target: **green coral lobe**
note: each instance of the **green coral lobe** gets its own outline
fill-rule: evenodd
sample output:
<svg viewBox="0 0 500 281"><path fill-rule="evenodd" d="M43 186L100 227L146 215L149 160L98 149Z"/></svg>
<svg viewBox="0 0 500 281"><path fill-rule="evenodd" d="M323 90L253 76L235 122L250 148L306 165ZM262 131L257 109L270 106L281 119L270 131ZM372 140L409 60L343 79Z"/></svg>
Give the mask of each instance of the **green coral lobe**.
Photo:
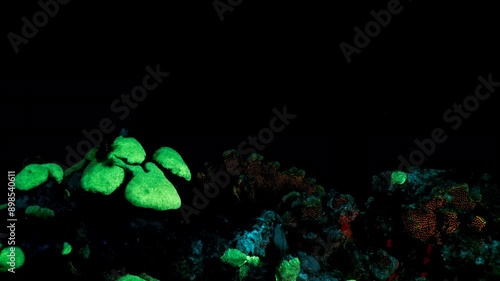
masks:
<svg viewBox="0 0 500 281"><path fill-rule="evenodd" d="M47 181L49 174L48 168L42 165L38 164L30 164L25 167L18 175L17 173L15 184L16 182L16 188L20 190L29 190L33 188L37 187Z"/></svg>
<svg viewBox="0 0 500 281"><path fill-rule="evenodd" d="M62 255L66 255L70 254L72 250L72 246L69 243L65 242L63 244Z"/></svg>
<svg viewBox="0 0 500 281"><path fill-rule="evenodd" d="M31 216L43 219L47 219L52 218L56 215L55 214L53 210L49 208L44 208L37 205L32 205L34 206L28 206L25 211L25 213L27 216Z"/></svg>
<svg viewBox="0 0 500 281"><path fill-rule="evenodd" d="M164 168L170 170L174 174L183 178L190 182L191 178L191 174L189 168L184 161L178 152L173 149L169 147L162 147L155 152L153 156L153 160L160 164Z"/></svg>
<svg viewBox="0 0 500 281"><path fill-rule="evenodd" d="M391 174L391 182L392 184L396 184L401 185L405 183L407 179L407 175L405 172L401 171L393 171Z"/></svg>
<svg viewBox="0 0 500 281"><path fill-rule="evenodd" d="M255 266L259 266L260 264L260 258L257 256L247 256L247 260L248 264Z"/></svg>
<svg viewBox="0 0 500 281"><path fill-rule="evenodd" d="M239 267L246 263L247 261L247 255L237 249L230 249L226 250L221 258L221 261L234 267Z"/></svg>
<svg viewBox="0 0 500 281"><path fill-rule="evenodd" d="M277 270L275 277L276 277L276 281L295 281L297 278L300 272L300 261L297 257L288 261L284 260L282 261Z"/></svg>
<svg viewBox="0 0 500 281"><path fill-rule="evenodd" d="M181 204L181 200L173 184L167 179L163 173L154 163L149 162L145 164L146 172L141 169L135 169L133 177L125 189L125 196L127 200L137 207L149 208L161 211L180 208Z"/></svg>
<svg viewBox="0 0 500 281"><path fill-rule="evenodd" d="M248 275L249 267L248 265L242 265L244 266L240 267L239 271L239 275L240 279L241 280L245 279Z"/></svg>
<svg viewBox="0 0 500 281"><path fill-rule="evenodd" d="M128 274L126 275L121 277L116 281L146 281L146 280L137 276Z"/></svg>
<svg viewBox="0 0 500 281"><path fill-rule="evenodd" d="M116 166L108 166L95 160L93 160L86 168L81 179L81 185L84 190L91 192L97 193L101 193L105 195L109 195L114 191L120 186L124 179L125 174L124 170L120 167Z"/></svg>
<svg viewBox="0 0 500 281"><path fill-rule="evenodd" d="M141 164L145 160L146 156L146 152L142 146L135 138L119 136L115 140L113 144L113 150L110 155L121 159L125 159L127 163L132 164Z"/></svg>
<svg viewBox="0 0 500 281"><path fill-rule="evenodd" d="M64 171L58 164L53 163L49 163L40 165L48 169L49 175L56 180L57 183L61 183L63 179L64 175Z"/></svg>
<svg viewBox="0 0 500 281"><path fill-rule="evenodd" d="M0 251L0 272L6 272L12 268L17 269L21 267L24 263L25 261L25 257L24 253L21 248L15 246L13 247L7 247ZM11 256L15 256L15 260L11 265ZM10 251L13 249L15 251Z"/></svg>

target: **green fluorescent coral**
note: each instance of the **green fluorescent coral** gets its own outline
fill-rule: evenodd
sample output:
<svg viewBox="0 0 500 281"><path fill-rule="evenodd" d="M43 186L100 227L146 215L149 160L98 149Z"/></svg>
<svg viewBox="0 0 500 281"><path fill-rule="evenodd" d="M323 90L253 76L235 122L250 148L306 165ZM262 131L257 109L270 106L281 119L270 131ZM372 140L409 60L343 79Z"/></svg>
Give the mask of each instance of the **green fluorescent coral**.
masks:
<svg viewBox="0 0 500 281"><path fill-rule="evenodd" d="M125 175L123 168L116 166L108 166L95 160L93 160L85 169L82 176L81 181L81 185L84 190L91 192L97 193L101 193L105 195L109 195L114 191L120 186L124 179Z"/></svg>
<svg viewBox="0 0 500 281"><path fill-rule="evenodd" d="M146 281L146 280L137 276L128 274L126 275L121 277L116 281Z"/></svg>
<svg viewBox="0 0 500 281"><path fill-rule="evenodd" d="M239 267L246 263L247 261L247 255L239 250L237 249L227 249L221 258L221 261L234 267Z"/></svg>
<svg viewBox="0 0 500 281"><path fill-rule="evenodd" d="M149 162L143 166L139 165L145 160L146 156L145 151L141 145L135 138L119 136L115 140L113 144L113 150L109 155L109 159L108 163L102 163L94 159L89 164L85 169L81 181L81 185L84 190L96 193L100 193L106 195L113 193L123 182L125 178L125 172L130 173L133 175L125 190L125 198L134 205L140 207L158 210L168 210L180 208L181 204L180 198L174 186L165 176L162 170L153 163ZM180 156L176 151L170 148L164 147L156 151L153 158L165 168L171 170L173 174L183 177L187 180L191 180L191 175L189 169Z"/></svg>
<svg viewBox="0 0 500 281"><path fill-rule="evenodd" d="M246 264L242 266L239 269L239 274L240 280L241 280L245 279L248 275L248 272L250 268L249 265Z"/></svg>
<svg viewBox="0 0 500 281"><path fill-rule="evenodd" d="M162 147L156 151L153 156L153 160L160 164L164 168L170 170L174 174L183 178L190 182L191 179L191 174L189 168L186 164L182 158L179 153L178 153L173 149L169 147Z"/></svg>
<svg viewBox="0 0 500 281"><path fill-rule="evenodd" d="M64 170L58 165L54 163L49 163L45 164L42 164L42 166L48 169L48 172L51 177L55 179L57 183L61 183L63 179L64 174Z"/></svg>
<svg viewBox="0 0 500 281"><path fill-rule="evenodd" d="M284 260L282 261L277 270L275 277L276 277L276 281L296 281L297 278L300 272L300 261L297 257L288 261Z"/></svg>
<svg viewBox="0 0 500 281"><path fill-rule="evenodd" d="M146 171L139 169L135 169L133 173L133 177L125 189L125 196L127 200L137 207L149 208L161 211L180 208L181 204L181 200L173 184L166 178L161 170L153 163L147 162L145 166Z"/></svg>
<svg viewBox="0 0 500 281"><path fill-rule="evenodd" d="M180 209L181 201L174 186L165 176L162 171L154 163L145 163L144 168L140 165L145 161L146 153L143 147L135 138L120 136L112 143L113 150L109 155L109 161L105 162L98 161L95 156L97 149L93 148L80 162L64 171L59 165L53 163L43 164L29 164L16 177L16 188L20 190L29 190L45 183L49 178L53 178L57 183L61 183L64 178L79 170L84 168L80 182L82 187L85 191L109 195L121 186L125 178L125 171L132 173L133 177L126 187L125 194L126 199L136 206L158 210ZM179 154L171 148L164 147L157 150L154 154L153 159L174 174L189 181L191 177L190 170ZM30 206L25 211L25 215L43 218L54 217L54 211L38 206ZM66 189L66 195L69 199L70 194ZM0 205L4 209L7 205Z"/></svg>
<svg viewBox="0 0 500 281"><path fill-rule="evenodd" d="M247 256L247 260L248 264L255 266L259 266L260 264L260 258L257 256Z"/></svg>
<svg viewBox="0 0 500 281"><path fill-rule="evenodd" d="M62 255L66 255L70 254L72 250L72 246L69 243L65 242L63 244L63 248L61 253Z"/></svg>
<svg viewBox="0 0 500 281"><path fill-rule="evenodd" d="M113 144L113 150L110 156L114 156L118 158L123 159L130 164L140 164L145 160L146 156L146 152L142 146L135 138L119 136L115 140Z"/></svg>
<svg viewBox="0 0 500 281"><path fill-rule="evenodd" d="M37 187L47 181L49 174L49 170L42 165L38 164L30 164L25 167L22 171L17 174L16 179L16 188L20 190L29 190L33 188Z"/></svg>
<svg viewBox="0 0 500 281"><path fill-rule="evenodd" d="M46 219L53 218L55 215L54 211L48 208L44 208L37 205L32 205L34 206L28 206L25 211L25 213L27 216L31 216L39 218Z"/></svg>
<svg viewBox="0 0 500 281"><path fill-rule="evenodd" d="M407 179L407 175L405 172L401 171L393 171L391 174L391 183L394 184L398 184L400 185L405 183Z"/></svg>
<svg viewBox="0 0 500 281"><path fill-rule="evenodd" d="M25 257L24 253L21 248L20 248L16 246L12 247L7 247L3 249L0 252L0 272L5 272L20 268L24 263L25 261ZM15 251L10 251L13 249Z"/></svg>
<svg viewBox="0 0 500 281"><path fill-rule="evenodd" d="M61 183L63 179L64 173L63 169L59 165L52 163L45 164L30 164L25 167L16 177L16 188L20 190L29 190L33 188L37 187L44 183L48 180L49 176L55 179L57 183Z"/></svg>

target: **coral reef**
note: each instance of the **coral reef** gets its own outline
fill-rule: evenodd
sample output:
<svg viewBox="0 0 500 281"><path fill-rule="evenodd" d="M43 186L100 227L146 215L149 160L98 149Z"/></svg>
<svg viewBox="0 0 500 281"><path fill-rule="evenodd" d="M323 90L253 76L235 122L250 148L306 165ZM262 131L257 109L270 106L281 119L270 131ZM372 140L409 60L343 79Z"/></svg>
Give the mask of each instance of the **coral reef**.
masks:
<svg viewBox="0 0 500 281"><path fill-rule="evenodd" d="M453 171L415 168L409 171L384 171L374 176L366 202L326 184L322 185L300 168L285 167L258 154L244 155L235 150L224 151L219 159L208 163L191 177L190 169L176 151L167 147L158 149L148 163L146 152L137 140L127 137L118 137L110 148L98 156L97 147L80 163L62 173L55 165L29 164L21 173L16 205L23 215L23 234L15 250L23 260L15 268L20 277L32 278L32 272L48 276L47 259L59 270L58 274L67 280L125 281L130 280L249 280L307 281L360 280L399 281L453 280L457 275L469 280L497 280L500 276L500 194L492 176L486 175L457 176ZM182 212L173 212L193 202L197 217L187 222ZM0 260L9 260L9 249L6 237L0 236ZM8 268L0 265L2 272Z"/></svg>

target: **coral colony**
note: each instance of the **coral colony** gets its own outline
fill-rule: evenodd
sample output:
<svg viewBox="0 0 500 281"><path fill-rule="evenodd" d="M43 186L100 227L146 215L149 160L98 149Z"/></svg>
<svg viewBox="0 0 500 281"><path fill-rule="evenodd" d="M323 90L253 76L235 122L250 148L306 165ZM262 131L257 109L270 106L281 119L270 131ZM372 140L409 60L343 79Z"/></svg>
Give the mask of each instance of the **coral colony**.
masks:
<svg viewBox="0 0 500 281"><path fill-rule="evenodd" d="M408 171L386 171L373 176L369 198L364 202L318 181L298 167L283 167L274 159L267 160L258 154L243 155L236 150L221 151L220 158L209 162L199 170L193 172L175 148L165 146L147 152L136 138L120 135L105 149L94 147L80 162L65 170L55 163L29 163L16 174L9 174L9 198L16 198L0 206L2 211L12 213L11 223L0 234L0 280L10 280L13 274L20 280L33 280L38 276L61 276L67 280L139 281L166 280L222 280L331 281L462 280L500 280L500 194L492 176L485 174L458 177L451 171L415 168Z"/></svg>

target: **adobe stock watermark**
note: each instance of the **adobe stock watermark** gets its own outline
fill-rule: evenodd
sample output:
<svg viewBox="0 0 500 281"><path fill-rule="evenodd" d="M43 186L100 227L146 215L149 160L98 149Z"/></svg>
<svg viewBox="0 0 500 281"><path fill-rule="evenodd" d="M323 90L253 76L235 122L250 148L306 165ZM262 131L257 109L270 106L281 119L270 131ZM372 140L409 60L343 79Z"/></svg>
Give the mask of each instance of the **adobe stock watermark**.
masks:
<svg viewBox="0 0 500 281"><path fill-rule="evenodd" d="M295 119L298 115L288 113L286 105L284 106L281 111L276 108L271 109L274 115L270 120L268 126L260 129L256 136L248 136L247 140L240 143L237 150L240 155L247 155L258 151L262 151L265 147L273 141L275 134L281 132L289 125L291 120ZM222 170L215 174L211 172L210 176L212 180L211 183L204 184L203 191L197 188L192 189L194 196L192 200L192 206L185 203L182 203L180 211L185 223L190 224L190 215L197 215L204 209L208 207L210 200L216 198L219 194L221 189L227 188L229 184L231 175L230 171Z"/></svg>
<svg viewBox="0 0 500 281"><path fill-rule="evenodd" d="M30 19L24 16L20 19L23 23L21 30L20 35L13 32L8 32L7 37L16 55L19 51L19 46L22 44L29 44L29 39L33 39L38 33L41 28L45 27L48 23L50 18L54 18L58 14L60 9L60 5L64 5L68 4L71 0L39 0L38 4L41 10L34 13Z"/></svg>
<svg viewBox="0 0 500 281"><path fill-rule="evenodd" d="M386 9L382 9L377 12L371 9L370 14L373 20L367 22L362 30L360 27L356 26L354 28L355 34L353 40L354 46L343 41L341 42L339 46L348 64L352 62L351 56L354 54L359 54L361 50L365 48L370 44L371 40L378 36L383 28L386 28L390 23L392 19L392 16L399 14L403 11L403 7L399 0L389 0Z"/></svg>
<svg viewBox="0 0 500 281"><path fill-rule="evenodd" d="M136 86L131 89L130 93L122 93L119 98L115 99L110 105L110 109L112 113L116 114L118 119L121 120L128 118L132 109L136 109L140 102L144 101L147 97L148 93L156 89L170 73L166 72L162 72L158 63L154 69L150 66L146 66L145 69L147 74L143 77L141 84ZM74 165L83 159L86 154L94 147L99 145L104 140L104 134L111 134L116 128L116 127L111 118L105 117L100 120L98 127L90 130L84 129L83 128L82 133L85 138L76 144L76 150L67 144L66 149L67 153L65 158L66 166L60 164L63 169L66 169Z"/></svg>
<svg viewBox="0 0 500 281"><path fill-rule="evenodd" d="M480 75L477 78L479 82L476 87L474 93L465 97L460 103L455 103L449 108L445 110L442 116L445 124L449 125L449 128L454 131L458 129L462 126L464 120L470 118L473 112L477 111L480 107L481 102L487 101L500 86L500 80L494 81L491 72L486 78ZM429 137L422 140L415 139L414 142L418 149L411 151L407 157L400 155L398 157L399 162L398 169L402 171L405 170L410 170L414 167L422 165L435 151L438 144L443 144L448 138L446 130L440 127L436 127L431 133ZM390 176L386 179L390 182Z"/></svg>
<svg viewBox="0 0 500 281"><path fill-rule="evenodd" d="M244 0L226 0L226 2L225 2L221 0L214 0L212 3L215 10L221 22L223 22L225 18L224 19L224 14L227 12L233 12L236 7L240 5L243 1Z"/></svg>

